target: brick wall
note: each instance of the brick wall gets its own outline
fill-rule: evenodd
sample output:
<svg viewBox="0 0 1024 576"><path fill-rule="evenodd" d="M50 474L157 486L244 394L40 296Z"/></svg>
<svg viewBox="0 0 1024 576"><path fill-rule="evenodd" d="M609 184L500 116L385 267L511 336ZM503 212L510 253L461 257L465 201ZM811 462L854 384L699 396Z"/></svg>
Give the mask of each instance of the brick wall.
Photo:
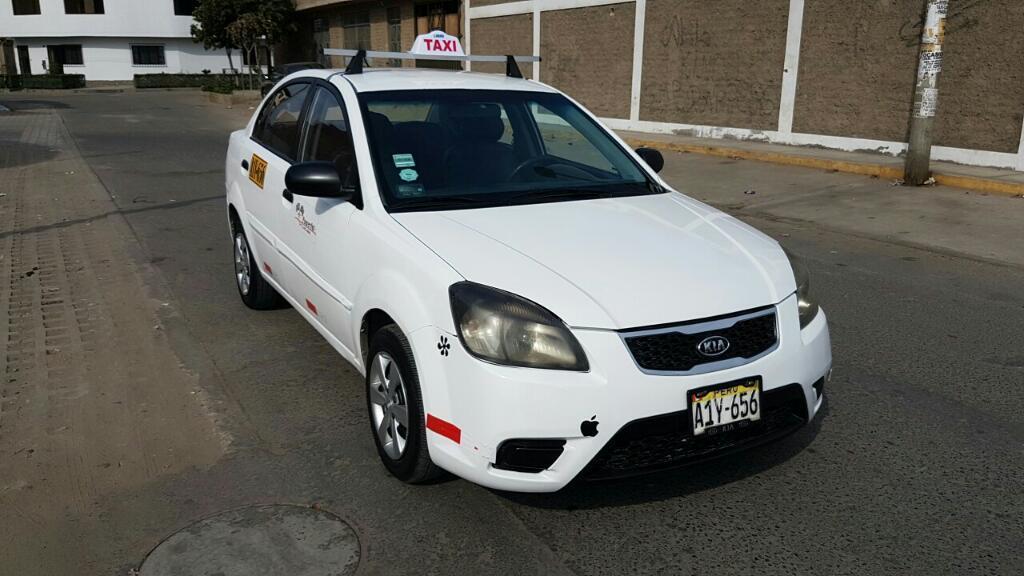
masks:
<svg viewBox="0 0 1024 576"><path fill-rule="evenodd" d="M479 19L472 22L471 53L486 55L533 55L533 14L520 14L518 15ZM492 63L473 63L473 71L488 73L504 73L506 64ZM520 68L525 78L532 78L532 64L520 64Z"/></svg>
<svg viewBox="0 0 1024 576"><path fill-rule="evenodd" d="M794 132L856 137L906 142L912 105L920 31L908 30L908 23L920 20L924 3L918 0L894 0L883 2L850 2L839 0L821 0L807 3L805 9L798 87L794 117Z"/></svg>
<svg viewBox="0 0 1024 576"><path fill-rule="evenodd" d="M658 123L736 128L755 136L779 130L790 0L646 0L641 84L637 112L641 127ZM924 0L805 0L798 68L793 108L793 131L805 142L847 140L854 146L863 139L906 143ZM603 117L628 120L631 114L633 48L637 1L578 7L565 1L555 10L549 0L468 0L473 54L533 53L534 8L540 9L540 80L564 90ZM1017 48L1024 38L1024 0L954 0L950 4L935 140L936 145L1017 155L1024 111L1024 59ZM413 0L353 1L299 0L299 4L326 5L299 13L331 12L332 44L341 45L340 10L370 9L373 49L387 49L386 7L398 2L403 8L402 46L408 50L415 33ZM500 73L504 65L476 64L473 70ZM530 77L532 65L524 65L523 73Z"/></svg>
<svg viewBox="0 0 1024 576"><path fill-rule="evenodd" d="M1024 6L1020 0L960 0L951 3L944 49L944 67L939 85L940 101L935 127L935 143L940 145L1005 152L1016 152L1021 139L1021 128L1024 121L1024 57L1019 48L1024 35Z"/></svg>
<svg viewBox="0 0 1024 576"><path fill-rule="evenodd" d="M545 12L541 19L541 54L545 61L542 66L539 80L557 86L572 86L572 96L598 115L617 118L629 118L635 14L635 6L632 2L618 4ZM598 43L602 36L613 39L620 49Z"/></svg>
<svg viewBox="0 0 1024 576"><path fill-rule="evenodd" d="M644 67L640 115L640 120L762 129L775 129L778 119L787 30L788 0L717 0L711 3L701 0L648 0L645 28Z"/></svg>

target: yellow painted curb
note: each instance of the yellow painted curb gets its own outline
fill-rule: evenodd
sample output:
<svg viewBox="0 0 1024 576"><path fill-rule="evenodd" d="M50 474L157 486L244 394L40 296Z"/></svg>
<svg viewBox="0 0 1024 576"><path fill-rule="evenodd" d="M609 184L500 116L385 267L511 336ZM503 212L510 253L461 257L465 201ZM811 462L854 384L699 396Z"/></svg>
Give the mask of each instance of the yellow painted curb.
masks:
<svg viewBox="0 0 1024 576"><path fill-rule="evenodd" d="M1014 196L1024 196L1024 183L1012 182L961 175L934 173L933 176L938 184L994 194Z"/></svg>
<svg viewBox="0 0 1024 576"><path fill-rule="evenodd" d="M902 166L855 162L759 150L744 149L713 145L691 144L632 138L625 138L626 142L633 147L649 147L666 151L687 152L714 156L752 160L778 164L872 176L890 180L902 179L904 174ZM936 171L933 175L938 184L989 193L1016 196L1024 194L1024 183L1010 182L962 175L944 174Z"/></svg>

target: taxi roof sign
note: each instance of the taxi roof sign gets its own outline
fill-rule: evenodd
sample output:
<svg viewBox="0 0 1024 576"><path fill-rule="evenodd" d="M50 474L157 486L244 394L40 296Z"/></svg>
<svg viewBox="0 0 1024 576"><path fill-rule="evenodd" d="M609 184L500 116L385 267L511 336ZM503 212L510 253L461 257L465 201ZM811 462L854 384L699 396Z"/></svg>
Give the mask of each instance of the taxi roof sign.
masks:
<svg viewBox="0 0 1024 576"><path fill-rule="evenodd" d="M466 56L458 38L439 30L428 33L419 35L414 41L412 49L409 53L420 55L435 55L458 56Z"/></svg>
<svg viewBox="0 0 1024 576"><path fill-rule="evenodd" d="M346 74L361 74L367 58L395 59L400 60L429 60L483 62L506 62L506 75L515 78L524 78L516 62L538 62L542 59L538 56L488 55L466 55L458 38L439 30L417 36L411 52L393 52L340 49L323 49L322 54L330 56L338 56L351 58L345 70Z"/></svg>

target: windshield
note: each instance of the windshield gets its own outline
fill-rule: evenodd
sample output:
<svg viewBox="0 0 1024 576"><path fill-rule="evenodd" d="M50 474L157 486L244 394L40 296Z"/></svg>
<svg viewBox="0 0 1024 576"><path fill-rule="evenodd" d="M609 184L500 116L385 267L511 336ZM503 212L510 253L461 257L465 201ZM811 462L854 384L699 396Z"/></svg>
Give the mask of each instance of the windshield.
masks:
<svg viewBox="0 0 1024 576"><path fill-rule="evenodd" d="M559 94L509 91L463 90L368 92L360 96L370 144L383 197L389 211L442 210L646 194L661 192L617 143L575 105Z"/></svg>

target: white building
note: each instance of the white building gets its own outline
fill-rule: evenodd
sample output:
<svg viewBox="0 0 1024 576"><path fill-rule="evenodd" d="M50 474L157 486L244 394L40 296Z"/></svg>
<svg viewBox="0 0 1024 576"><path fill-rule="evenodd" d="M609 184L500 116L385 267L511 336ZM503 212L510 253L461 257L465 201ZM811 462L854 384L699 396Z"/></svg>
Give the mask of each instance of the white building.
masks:
<svg viewBox="0 0 1024 576"><path fill-rule="evenodd" d="M108 81L131 80L135 74L158 73L201 73L204 69L219 73L230 66L225 51L208 51L190 38L191 12L199 0L0 0L0 38L7 40L8 69L23 74L43 74L51 71L85 75L87 81ZM234 51L235 68L240 67L240 54Z"/></svg>

